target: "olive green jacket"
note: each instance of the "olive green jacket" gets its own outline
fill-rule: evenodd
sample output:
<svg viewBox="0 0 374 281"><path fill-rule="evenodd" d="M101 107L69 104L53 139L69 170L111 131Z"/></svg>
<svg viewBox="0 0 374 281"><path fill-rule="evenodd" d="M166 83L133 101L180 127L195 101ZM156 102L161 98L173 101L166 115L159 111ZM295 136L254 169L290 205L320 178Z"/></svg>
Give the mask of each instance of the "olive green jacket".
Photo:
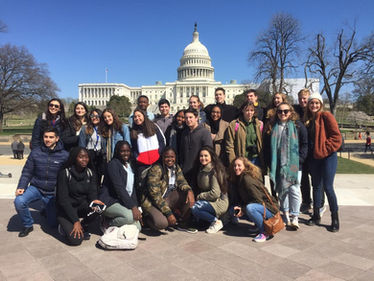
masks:
<svg viewBox="0 0 374 281"><path fill-rule="evenodd" d="M229 126L226 131L225 138L225 145L226 155L229 162L230 163L237 157L241 156L245 157L246 153L246 126L244 122L240 117L230 122ZM257 149L259 157L262 171L265 167L264 162L263 150L262 133L263 122L255 118L256 125L257 145ZM237 130L235 129L237 126Z"/></svg>
<svg viewBox="0 0 374 281"><path fill-rule="evenodd" d="M214 171L213 172L211 164L208 164L200 170L197 177L198 187L201 192L197 195L196 200L204 200L209 202L215 211L217 218L224 214L227 210L229 205L228 195L221 192L221 189Z"/></svg>
<svg viewBox="0 0 374 281"><path fill-rule="evenodd" d="M242 208L245 208L246 205L252 203L258 203L260 204L265 203L266 208L273 214L277 213L279 210L279 205L277 199L270 195L268 191L264 185L262 181L254 178L248 174L242 174L240 177L236 186L236 190L238 198L242 205ZM268 197L268 196L272 199L272 204Z"/></svg>
<svg viewBox="0 0 374 281"><path fill-rule="evenodd" d="M145 188L141 197L141 205L145 215L147 214L149 209L153 206L158 209L166 216L172 215L172 211L168 205L163 197L164 194L167 190L169 184L169 180L167 170L163 174L163 170L160 164L155 164L149 169L147 176L147 183ZM175 184L179 190L186 191L191 190L191 188L188 184L184 177L182 170L177 164L176 167L176 177Z"/></svg>

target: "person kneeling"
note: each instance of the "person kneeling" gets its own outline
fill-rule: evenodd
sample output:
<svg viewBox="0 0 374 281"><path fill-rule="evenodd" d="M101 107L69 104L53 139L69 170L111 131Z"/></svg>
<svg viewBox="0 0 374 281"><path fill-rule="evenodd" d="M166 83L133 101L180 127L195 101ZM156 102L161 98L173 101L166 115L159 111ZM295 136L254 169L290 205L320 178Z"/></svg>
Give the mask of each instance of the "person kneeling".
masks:
<svg viewBox="0 0 374 281"><path fill-rule="evenodd" d="M239 198L239 204L234 205L234 215L239 218L245 215L250 221L254 222L259 232L257 236L252 240L255 242L264 242L272 237L265 233L264 226L264 212L266 211L265 218L266 220L272 217L279 212L279 207L275 198L268 193L262 181L262 174L259 168L253 164L245 157L238 157L233 162L230 171L230 179L234 187L237 194L237 198ZM266 205L266 210L264 206L263 203Z"/></svg>
<svg viewBox="0 0 374 281"><path fill-rule="evenodd" d="M183 228L185 227L190 215L190 208L195 204L194 195L191 188L185 179L182 171L178 164L176 164L176 154L173 148L168 147L163 151L161 162L153 165L148 172L146 188L143 190L142 199L142 207L144 211L145 221L151 229L159 230L167 228L169 226L174 226L177 224Z"/></svg>
<svg viewBox="0 0 374 281"><path fill-rule="evenodd" d="M59 172L58 179L56 199L58 228L60 234L65 235L67 239L67 243L71 245L80 245L83 240L88 240L90 236L87 229L89 224L96 218L95 207L90 207L91 203L103 206L105 205L98 199L98 187L97 178L87 166L89 162L88 152L85 148L75 147L70 151L69 158L64 168Z"/></svg>

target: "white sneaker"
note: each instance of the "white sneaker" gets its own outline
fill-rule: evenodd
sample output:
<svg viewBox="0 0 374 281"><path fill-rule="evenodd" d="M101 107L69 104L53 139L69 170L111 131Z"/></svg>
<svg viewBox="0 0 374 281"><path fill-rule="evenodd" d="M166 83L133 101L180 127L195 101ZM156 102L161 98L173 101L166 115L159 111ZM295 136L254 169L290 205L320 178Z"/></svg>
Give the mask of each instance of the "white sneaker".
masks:
<svg viewBox="0 0 374 281"><path fill-rule="evenodd" d="M292 217L291 220L290 227L291 227L296 230L299 229L298 217L296 216Z"/></svg>
<svg viewBox="0 0 374 281"><path fill-rule="evenodd" d="M223 224L221 220L217 219L219 220L214 221L206 231L206 232L211 234L216 233L221 229L223 228Z"/></svg>

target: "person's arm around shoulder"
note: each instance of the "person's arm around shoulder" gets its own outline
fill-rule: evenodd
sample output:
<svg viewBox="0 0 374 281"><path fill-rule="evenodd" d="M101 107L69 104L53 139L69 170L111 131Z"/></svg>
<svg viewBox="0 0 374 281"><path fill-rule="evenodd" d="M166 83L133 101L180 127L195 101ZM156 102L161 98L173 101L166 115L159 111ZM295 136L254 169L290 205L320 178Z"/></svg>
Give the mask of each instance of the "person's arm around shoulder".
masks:
<svg viewBox="0 0 374 281"><path fill-rule="evenodd" d="M342 138L337 122L335 118L331 113L326 111L326 112L321 113L323 114L322 116L324 120L326 133L326 139L325 144L328 154L329 155L339 149L342 143Z"/></svg>

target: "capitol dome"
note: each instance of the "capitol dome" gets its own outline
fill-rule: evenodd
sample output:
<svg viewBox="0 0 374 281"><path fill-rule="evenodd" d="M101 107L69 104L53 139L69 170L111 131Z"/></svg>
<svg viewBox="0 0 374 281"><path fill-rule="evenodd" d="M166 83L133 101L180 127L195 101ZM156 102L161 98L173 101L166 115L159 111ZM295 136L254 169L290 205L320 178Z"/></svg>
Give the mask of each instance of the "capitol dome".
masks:
<svg viewBox="0 0 374 281"><path fill-rule="evenodd" d="M199 34L197 31L197 23L195 26L193 34L193 38L192 42L185 47L182 58L180 60L180 66L177 70L178 74L178 81L214 81L214 69L211 65L211 59L209 53L207 49L199 40Z"/></svg>

